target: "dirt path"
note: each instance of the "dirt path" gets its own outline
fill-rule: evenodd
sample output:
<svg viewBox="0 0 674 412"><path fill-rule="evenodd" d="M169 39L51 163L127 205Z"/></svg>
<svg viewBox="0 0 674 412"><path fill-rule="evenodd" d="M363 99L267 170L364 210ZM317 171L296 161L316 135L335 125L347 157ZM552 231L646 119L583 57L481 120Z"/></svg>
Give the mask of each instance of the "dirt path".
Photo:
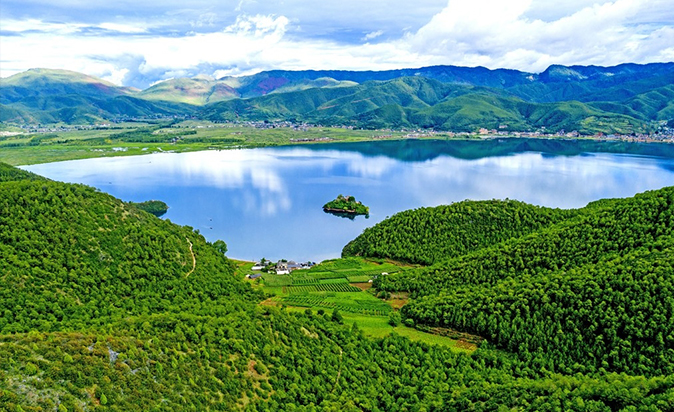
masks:
<svg viewBox="0 0 674 412"><path fill-rule="evenodd" d="M339 348L340 353L339 358L340 365L339 366L338 373L336 377L335 382L333 385L333 389L332 389L331 393L334 393L339 383L339 380L341 376L342 362L343 352L341 348Z"/></svg>
<svg viewBox="0 0 674 412"><path fill-rule="evenodd" d="M193 273L196 267L196 258L193 251L193 245L191 241L186 237L186 239L189 244L189 249L192 257L193 265L192 269L187 273L185 277L189 277L189 275Z"/></svg>

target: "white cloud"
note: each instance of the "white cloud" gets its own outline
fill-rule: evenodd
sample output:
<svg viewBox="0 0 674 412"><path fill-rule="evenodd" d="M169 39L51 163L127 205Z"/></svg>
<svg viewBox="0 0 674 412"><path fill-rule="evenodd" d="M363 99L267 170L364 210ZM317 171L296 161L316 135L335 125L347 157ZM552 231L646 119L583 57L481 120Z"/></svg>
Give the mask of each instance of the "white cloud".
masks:
<svg viewBox="0 0 674 412"><path fill-rule="evenodd" d="M321 24L338 24L331 20L307 21L309 13L297 11L305 20L282 14L242 14L223 25L212 11L201 12L196 20L187 20L188 31L208 25L210 32L172 32L166 36L162 19L138 22L111 21L97 24L56 23L33 19L2 21L2 30L20 33L22 36L1 36L2 62L0 73L3 77L33 67L64 68L104 77L117 83L135 78L136 84L145 86L162 79L203 73L216 76L245 74L270 69L322 69L377 70L443 64L512 68L529 71L541 71L551 64L591 64L608 65L630 62L674 61L674 15L666 0L617 0L609 2L573 0L562 7L538 0L470 0L449 0L444 8L421 27L391 40L389 32L374 26L372 31L355 39L365 43L358 44L342 41L340 37L310 36L304 28ZM93 27L104 29L110 33L82 35L81 31ZM262 3L241 1L242 8L259 7ZM299 0L293 0L298 9L312 6ZM373 39L381 37L385 31L389 40L368 43ZM331 10L338 10L338 3L330 3Z"/></svg>
<svg viewBox="0 0 674 412"><path fill-rule="evenodd" d="M364 41L368 41L376 38L381 36L384 33L383 30L378 30L366 34L362 39Z"/></svg>
<svg viewBox="0 0 674 412"><path fill-rule="evenodd" d="M199 15L198 19L190 22L191 25L198 28L214 26L217 19L217 14L208 12L210 13L204 13Z"/></svg>
<svg viewBox="0 0 674 412"><path fill-rule="evenodd" d="M103 29L121 33L141 33L146 32L146 29L141 27L136 26L127 24L114 23L110 22L106 22L97 26Z"/></svg>
<svg viewBox="0 0 674 412"><path fill-rule="evenodd" d="M86 24L60 23L47 22L35 19L28 19L26 20L9 20L3 21L1 26L3 31L14 32L18 32L18 33L31 31L38 32L47 32L57 34L68 34L75 33L87 26Z"/></svg>
<svg viewBox="0 0 674 412"><path fill-rule="evenodd" d="M591 4L555 20L547 21L529 18L526 13L532 6L532 0L516 0L505 2L494 0L475 0L468 2L457 0L449 0L447 7L417 32L401 42L401 47L408 46L410 51L426 56L435 63L467 65L484 65L492 68L508 67L540 72L551 64L599 64L608 65L631 61L641 62L655 61L672 54L674 41L668 26L658 30L631 23L653 15L656 9L661 8L665 11L665 3L657 0L621 0L600 4Z"/></svg>
<svg viewBox="0 0 674 412"><path fill-rule="evenodd" d="M249 36L260 37L271 34L281 37L283 36L289 23L289 19L284 16L277 17L272 15L257 15L253 16L243 15L237 16L237 18L235 23L227 27L224 31L226 33L234 33L241 36Z"/></svg>

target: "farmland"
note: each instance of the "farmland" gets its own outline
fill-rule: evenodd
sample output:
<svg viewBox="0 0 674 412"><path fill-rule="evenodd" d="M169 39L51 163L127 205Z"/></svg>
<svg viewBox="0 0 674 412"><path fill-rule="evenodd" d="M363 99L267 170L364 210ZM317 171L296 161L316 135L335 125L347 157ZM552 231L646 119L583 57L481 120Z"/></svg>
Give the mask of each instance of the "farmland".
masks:
<svg viewBox="0 0 674 412"><path fill-rule="evenodd" d="M444 336L435 335L401 325L394 327L389 324L389 315L396 310L393 305L394 301L381 299L375 296L374 290L369 288L369 280L379 276L400 272L409 268L383 260L352 257L325 261L307 270L297 270L288 275L278 275L264 272L262 277L253 281L254 285L271 296L262 305L286 306L290 310L309 311L321 313L337 310L344 317L344 322L355 323L366 335L380 337L395 333L409 336L413 339L446 346L459 350L463 350L454 339ZM252 264L241 265L240 274L248 273Z"/></svg>

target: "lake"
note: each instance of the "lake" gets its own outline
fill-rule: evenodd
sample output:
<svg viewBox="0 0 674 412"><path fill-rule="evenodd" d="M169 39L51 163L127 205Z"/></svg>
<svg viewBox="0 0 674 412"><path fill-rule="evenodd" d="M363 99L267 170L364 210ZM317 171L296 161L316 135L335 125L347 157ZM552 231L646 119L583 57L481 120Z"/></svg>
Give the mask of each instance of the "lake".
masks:
<svg viewBox="0 0 674 412"><path fill-rule="evenodd" d="M155 154L131 157L100 158L27 166L22 168L58 181L88 184L126 201L163 200L171 207L163 218L198 229L210 242L221 238L228 244L230 257L249 260L282 258L304 261L339 257L342 247L366 228L398 212L408 209L452 203L466 199L515 199L547 207L576 208L601 198L626 197L648 190L674 185L674 145L519 139L495 139L480 141L438 141L418 140L309 145L237 150ZM321 206L339 194L352 195L370 207L370 218L359 216L352 220L324 213Z"/></svg>

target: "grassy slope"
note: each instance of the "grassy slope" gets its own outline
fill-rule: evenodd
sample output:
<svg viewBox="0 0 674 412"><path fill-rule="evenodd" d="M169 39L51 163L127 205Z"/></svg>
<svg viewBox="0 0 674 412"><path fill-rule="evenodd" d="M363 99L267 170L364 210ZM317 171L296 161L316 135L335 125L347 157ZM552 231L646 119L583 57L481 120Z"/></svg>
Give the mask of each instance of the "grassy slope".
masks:
<svg viewBox="0 0 674 412"><path fill-rule="evenodd" d="M239 96L238 92L225 84L206 78L200 78L183 78L164 81L153 86L139 93L138 96L145 99L155 101L161 101L199 105L235 98Z"/></svg>

